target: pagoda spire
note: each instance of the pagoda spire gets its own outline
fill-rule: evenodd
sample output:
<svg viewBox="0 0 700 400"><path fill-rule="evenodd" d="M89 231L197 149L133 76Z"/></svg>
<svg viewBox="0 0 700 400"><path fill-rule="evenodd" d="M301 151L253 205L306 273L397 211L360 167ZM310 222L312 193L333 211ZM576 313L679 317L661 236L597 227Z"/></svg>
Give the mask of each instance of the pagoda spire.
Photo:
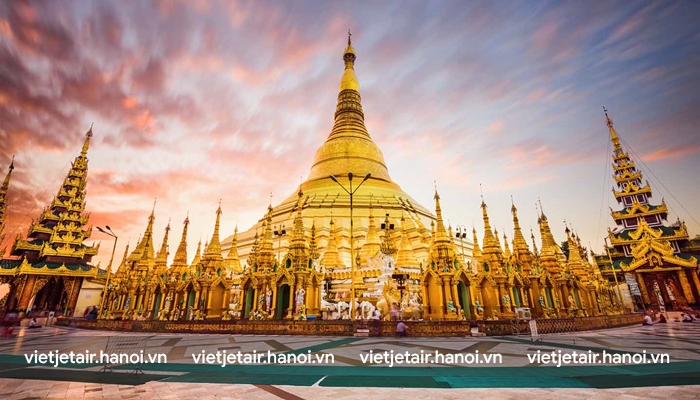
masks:
<svg viewBox="0 0 700 400"><path fill-rule="evenodd" d="M161 247L156 256L154 265L155 269L155 276L159 276L164 273L167 269L167 259L169 254L168 247L168 242L170 227L170 219L165 229L165 233Z"/></svg>
<svg viewBox="0 0 700 400"><path fill-rule="evenodd" d="M406 224L404 216L402 214L401 223L401 241L399 247L396 263L397 266L402 267L415 267L419 266L419 263L415 257L407 232L406 228Z"/></svg>
<svg viewBox="0 0 700 400"><path fill-rule="evenodd" d="M7 174L0 189L0 247L4 241L5 235L3 232L6 214L7 200L7 190L8 190L12 172L14 169L14 155L13 155ZM4 255L5 250L4 248L0 250L0 258Z"/></svg>
<svg viewBox="0 0 700 400"><path fill-rule="evenodd" d="M489 253L500 254L502 253L502 249L500 245L498 237L493 232L490 223L490 221L487 210L487 206L482 195L482 201L481 205L482 211L482 215L484 226L483 253Z"/></svg>
<svg viewBox="0 0 700 400"><path fill-rule="evenodd" d="M247 259L247 265L252 268L257 262L259 250L259 233L257 227L256 230L253 243L251 247L251 249ZM265 222L263 222L263 230L264 228Z"/></svg>
<svg viewBox="0 0 700 400"><path fill-rule="evenodd" d="M513 219L514 228L513 247L514 254L520 251L529 252L528 246L521 229L517 213L517 209L513 202L512 196L511 198L512 204L511 210Z"/></svg>
<svg viewBox="0 0 700 400"><path fill-rule="evenodd" d="M370 197L369 214L369 221L368 228L365 240L365 243L361 246L360 253L361 260L364 261L374 256L379 252L381 248L381 244L379 236L376 227L375 218L374 220L372 201Z"/></svg>
<svg viewBox="0 0 700 400"><path fill-rule="evenodd" d="M477 234L475 227L473 227L473 247L472 254L476 257L482 256L481 255L481 250L479 246Z"/></svg>
<svg viewBox="0 0 700 400"><path fill-rule="evenodd" d="M295 270L303 270L308 266L309 252L309 247L304 232L304 228L302 214L302 205L303 193L300 187L298 194L296 209L296 215L293 222L293 229L288 252L288 256L291 261L291 267Z"/></svg>
<svg viewBox="0 0 700 400"><path fill-rule="evenodd" d="M152 211L149 217L149 221L145 232L141 242L141 258L142 260L155 258L154 257L153 230L153 226L155 219L154 213L157 199L153 201L154 203Z"/></svg>
<svg viewBox="0 0 700 400"><path fill-rule="evenodd" d="M221 257L221 253L222 253L219 235L220 223L220 218L222 213L221 206L221 200L218 207L216 211L216 219L213 236L206 249L205 254L212 256L216 256Z"/></svg>
<svg viewBox="0 0 700 400"><path fill-rule="evenodd" d="M436 231L436 241L449 241L446 230L444 224L442 215L440 201L440 197L436 187L435 190L435 195L434 195L436 215L436 224L437 222Z"/></svg>
<svg viewBox="0 0 700 400"><path fill-rule="evenodd" d="M620 141L620 140L615 130L613 125L613 121L609 118L607 110L604 106L603 108L606 120L606 125L608 126L613 147L615 152L623 150L622 149Z"/></svg>
<svg viewBox="0 0 700 400"><path fill-rule="evenodd" d="M507 236L504 232L503 236L505 249L504 247L504 255L507 261L508 260L509 260L511 255L511 251L509 245Z"/></svg>
<svg viewBox="0 0 700 400"><path fill-rule="evenodd" d="M127 243L124 252L121 262L118 267L117 271L115 272L115 276L122 276L126 273L127 263L129 252L130 243Z"/></svg>
<svg viewBox="0 0 700 400"><path fill-rule="evenodd" d="M187 266L187 237L189 221L189 217L188 214L183 223L184 227L183 228L181 239L173 260L172 267L178 267L182 268Z"/></svg>
<svg viewBox="0 0 700 400"><path fill-rule="evenodd" d="M90 128L86 134L86 139L85 137L84 143L82 147L81 154L80 156L84 158L87 154L89 148L90 140L93 136L92 127L93 129L93 124L91 124Z"/></svg>
<svg viewBox="0 0 700 400"><path fill-rule="evenodd" d="M449 272L459 267L459 262L450 239L445 229L441 210L439 194L436 187L434 198L435 200L437 226L433 235L434 239L430 249L429 258L429 264L440 272ZM433 220L430 225L433 226Z"/></svg>
<svg viewBox="0 0 700 400"><path fill-rule="evenodd" d="M531 238L533 246L533 254L537 255L539 253L538 250L535 239L534 233L532 229L530 229L531 231Z"/></svg>
<svg viewBox="0 0 700 400"><path fill-rule="evenodd" d="M198 243L194 258L190 266L193 267L194 267L201 262L201 238Z"/></svg>
<svg viewBox="0 0 700 400"><path fill-rule="evenodd" d="M342 267L342 264L339 257L336 239L336 233L334 227L334 222L332 217L330 221L329 237L328 242L326 246L322 260L322 264L323 264L325 268L332 269Z"/></svg>
<svg viewBox="0 0 700 400"><path fill-rule="evenodd" d="M232 239L231 244L230 250L225 259L225 263L228 269L237 274L243 272L240 261L238 251L237 235L238 233L238 226L236 225Z"/></svg>
<svg viewBox="0 0 700 400"><path fill-rule="evenodd" d="M162 244L160 249L157 255L157 261L164 263L164 264L167 263L168 251L168 242L170 227L170 219L165 229L165 232Z"/></svg>
<svg viewBox="0 0 700 400"><path fill-rule="evenodd" d="M320 255L318 247L316 240L316 235L315 218L312 222L309 241L309 254L311 258L311 259L316 260L321 257L320 256Z"/></svg>
<svg viewBox="0 0 700 400"><path fill-rule="evenodd" d="M92 128L86 134L86 138L81 153L75 158L58 191L49 206L44 209L39 220L32 223L29 229L26 241L18 238L13 247L12 255L27 258L30 263L46 260L46 257L61 257L66 263L86 265L97 253L99 246L91 247L82 243L91 236L92 228L86 226L89 220L89 213L85 213L86 201L85 203L88 166L87 152L92 134ZM64 216L56 224L56 218L59 214Z"/></svg>
<svg viewBox="0 0 700 400"><path fill-rule="evenodd" d="M276 259L273 248L272 229L272 214L273 210L272 206L269 206L267 214L261 243L257 258L258 268L262 268L262 270L272 270Z"/></svg>
<svg viewBox="0 0 700 400"><path fill-rule="evenodd" d="M317 150L316 155L308 180L323 179L330 176L345 177L350 171L357 176L364 176L370 172L372 179L380 179L392 182L381 151L372 140L364 122L364 113L362 108L359 83L355 73L356 54L349 33L347 46L343 54L344 69L340 83L333 127L325 143Z"/></svg>

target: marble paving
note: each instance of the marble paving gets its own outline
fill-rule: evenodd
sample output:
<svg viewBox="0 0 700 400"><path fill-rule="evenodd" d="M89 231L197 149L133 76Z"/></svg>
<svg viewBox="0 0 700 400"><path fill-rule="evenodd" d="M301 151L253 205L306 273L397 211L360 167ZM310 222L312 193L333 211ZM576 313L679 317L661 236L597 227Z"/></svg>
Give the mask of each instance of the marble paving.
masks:
<svg viewBox="0 0 700 400"><path fill-rule="evenodd" d="M659 398L672 396L676 399L700 398L700 360L700 323L672 323L649 326L636 326L606 330L542 336L535 340L529 337L404 338L394 337L359 338L243 335L167 334L145 334L82 330L60 327L48 327L32 330L23 328L15 338L0 338L0 398L66 398L89 397L116 398L234 398L256 399L361 398L376 399L410 396L414 398L462 398L469 396L499 399L528 397L584 399L591 398L614 399ZM114 373L98 374L99 366L65 366L57 368L27 364L23 355L38 352L98 352L105 349L110 337L135 338L142 342L146 354L167 353L167 364L141 365L144 373L139 381L130 380L126 366L115 366ZM656 354L665 353L670 356L671 365L607 365L555 367L531 361L527 356L538 352L582 353ZM250 354L256 353L330 355L333 361L312 365L269 364L220 366L195 364L192 356L202 353L223 352ZM389 368L386 363L368 364L362 355L385 353L420 353L502 355L502 364L433 363L405 364Z"/></svg>

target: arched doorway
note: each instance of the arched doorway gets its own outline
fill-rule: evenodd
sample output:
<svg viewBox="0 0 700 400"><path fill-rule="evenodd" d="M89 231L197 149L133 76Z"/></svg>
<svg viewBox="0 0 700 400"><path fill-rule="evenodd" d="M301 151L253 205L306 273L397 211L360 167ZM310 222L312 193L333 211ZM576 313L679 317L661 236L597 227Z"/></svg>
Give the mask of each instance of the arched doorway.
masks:
<svg viewBox="0 0 700 400"><path fill-rule="evenodd" d="M194 308L195 304L196 297L196 293L194 290L190 290L187 300L187 306L185 310L185 320L190 320L190 308Z"/></svg>
<svg viewBox="0 0 700 400"><path fill-rule="evenodd" d="M45 311L49 312L54 311L58 311L62 305L62 301L65 302L64 297L64 288L63 279L56 277L52 277L37 293L33 304L36 311Z"/></svg>
<svg viewBox="0 0 700 400"><path fill-rule="evenodd" d="M289 308L289 303L290 289L289 285L285 283L280 286L277 291L277 299L276 306L275 319L279 320L284 318L286 310Z"/></svg>
<svg viewBox="0 0 700 400"><path fill-rule="evenodd" d="M464 315L465 319L470 320L472 319L471 310L471 306L469 300L469 288L461 280L458 284L458 300L460 308L464 311Z"/></svg>
<svg viewBox="0 0 700 400"><path fill-rule="evenodd" d="M151 318L152 320L156 320L158 318L162 300L162 294L159 288L156 293L155 298L153 309L151 311Z"/></svg>
<svg viewBox="0 0 700 400"><path fill-rule="evenodd" d="M248 319L249 319L252 308L254 301L254 290L253 288L249 286L246 291L245 293L244 306L244 311L243 318Z"/></svg>

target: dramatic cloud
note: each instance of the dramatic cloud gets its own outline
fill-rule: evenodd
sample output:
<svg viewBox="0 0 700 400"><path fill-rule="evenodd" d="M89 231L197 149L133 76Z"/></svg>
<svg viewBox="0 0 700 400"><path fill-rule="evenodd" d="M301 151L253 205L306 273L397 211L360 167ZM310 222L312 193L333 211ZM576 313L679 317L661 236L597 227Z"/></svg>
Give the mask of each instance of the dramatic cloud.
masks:
<svg viewBox="0 0 700 400"><path fill-rule="evenodd" d="M309 170L315 152L331 130L349 27L357 55L356 67L368 129L385 156L392 178L423 205L432 208L433 181L438 181L446 212L454 224L480 224L480 183L495 225L510 232L510 194L519 205L522 225L535 224L534 202L541 196L552 221L568 219L583 237L595 242L609 222L597 227L606 168L610 162L602 106L608 107L622 141L654 168L655 176L679 176L677 168L693 172L700 167L699 107L700 7L696 2L543 3L538 5L455 3L440 4L391 2L343 3L199 0L156 0L149 2L76 1L19 1L0 4L0 171L16 153L16 167L9 193L7 242L25 229L54 195L92 122L94 135L89 154L88 205L92 225L109 225L120 235L118 254L142 233L156 197L156 243L170 217L176 233L188 210L191 222L190 255L199 239L206 240L211 234L219 199L225 212L221 230L230 233L238 220L243 230L262 216L272 191L274 201L288 196ZM699 214L696 188L676 196L691 213ZM95 232L93 239L108 247L111 239ZM106 264L111 252L103 249L96 261ZM692 231L700 230L684 214Z"/></svg>

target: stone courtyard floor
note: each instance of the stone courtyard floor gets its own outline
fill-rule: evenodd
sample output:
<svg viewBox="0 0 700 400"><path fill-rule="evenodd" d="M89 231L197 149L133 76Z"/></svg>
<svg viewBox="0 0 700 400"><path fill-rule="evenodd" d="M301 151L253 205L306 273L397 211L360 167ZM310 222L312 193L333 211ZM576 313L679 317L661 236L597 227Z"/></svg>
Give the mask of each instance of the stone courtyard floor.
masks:
<svg viewBox="0 0 700 400"><path fill-rule="evenodd" d="M359 338L293 336L247 336L180 334L144 334L83 330L59 327L45 327L33 330L23 328L17 337L0 339L0 399L101 397L106 398L149 398L316 399L320 398L349 399L420 398L455 399L475 396L481 399L505 399L509 398L570 399L700 398L700 322L659 324L650 327L636 326L606 330L542 336L537 340L527 337L403 338L393 337ZM104 363L84 364L69 362L56 367L28 359L32 354L56 353L110 353L137 354L143 350L146 363L115 363L107 365L112 372L104 372ZM581 363L558 366L532 357L553 353L579 357L606 354L607 362ZM213 355L217 354L263 355L250 364L236 363L222 367ZM408 354L419 363L389 366L385 359L369 361L368 357ZM652 363L652 355L667 354L669 363ZM148 363L148 356L167 356L167 363ZM310 363L282 364L282 357L299 361L306 357ZM479 359L478 365L460 357L468 354ZM212 364L194 361L209 354ZM432 354L431 358L416 359L419 354Z"/></svg>

